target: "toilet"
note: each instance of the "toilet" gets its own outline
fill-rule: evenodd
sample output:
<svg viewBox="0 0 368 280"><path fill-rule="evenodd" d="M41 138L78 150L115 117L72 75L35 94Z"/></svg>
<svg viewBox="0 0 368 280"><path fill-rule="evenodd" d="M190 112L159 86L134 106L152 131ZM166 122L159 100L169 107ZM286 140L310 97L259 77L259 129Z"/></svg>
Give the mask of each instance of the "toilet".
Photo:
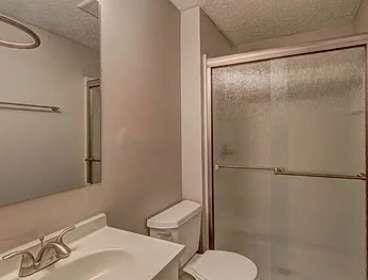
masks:
<svg viewBox="0 0 368 280"><path fill-rule="evenodd" d="M200 240L201 220L201 205L192 201L185 200L154 216L147 220L147 224L151 237L153 237L185 245L185 249L180 259L180 268L197 280L222 280L226 279L237 280L256 280L258 271L256 265L249 259L239 254L227 251L213 250L209 250L202 254L197 254Z"/></svg>

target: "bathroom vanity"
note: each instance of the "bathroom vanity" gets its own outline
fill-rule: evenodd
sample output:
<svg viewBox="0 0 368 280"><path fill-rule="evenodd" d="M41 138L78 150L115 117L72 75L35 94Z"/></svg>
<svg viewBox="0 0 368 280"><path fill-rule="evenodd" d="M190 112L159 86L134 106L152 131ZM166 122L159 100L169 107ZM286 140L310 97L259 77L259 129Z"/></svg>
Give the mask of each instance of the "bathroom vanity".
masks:
<svg viewBox="0 0 368 280"><path fill-rule="evenodd" d="M13 280L17 279L38 280L59 280L72 279L85 280L89 279L102 280L122 279L137 280L178 280L179 258L184 246L134 233L120 230L107 226L105 214L101 214L76 225L76 229L68 234L65 238L65 241L73 251L69 257L58 262L31 276L22 278L18 278L18 274L20 261L20 257L6 261L0 261L0 280ZM39 242L31 242L10 251L21 251L26 250L34 253L39 250L40 246ZM59 232L57 232L44 238L48 240L55 238Z"/></svg>

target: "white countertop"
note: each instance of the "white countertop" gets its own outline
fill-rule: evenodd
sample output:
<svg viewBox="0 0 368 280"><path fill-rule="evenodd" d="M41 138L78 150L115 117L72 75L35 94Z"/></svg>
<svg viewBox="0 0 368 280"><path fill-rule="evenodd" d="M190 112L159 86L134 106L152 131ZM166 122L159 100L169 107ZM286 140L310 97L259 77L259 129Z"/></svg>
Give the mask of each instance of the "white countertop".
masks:
<svg viewBox="0 0 368 280"><path fill-rule="evenodd" d="M92 278L87 277L86 279L116 279L139 280L151 280L175 259L179 257L184 247L181 245L118 229L106 226L106 217L100 215L78 225L74 236L70 236L66 241L72 249L71 255L66 259L62 260L51 266L31 276L21 279L34 280L39 280L46 276L47 279L60 279L57 277L49 277L56 273L60 274L60 271L73 271L70 268L73 263L78 263L78 270L89 270L100 269L100 274L104 277ZM11 280L18 279L17 274L20 261L18 257L15 262L11 260L6 268L7 262L0 262L0 280ZM83 262L76 262L82 258L91 255L95 255L93 269L90 268L91 264L87 267L83 267ZM28 247L25 245L13 250L21 250ZM99 254L99 252L109 252L107 255ZM28 243L30 249L35 243ZM74 279L68 273L67 279ZM55 236L56 233L50 236Z"/></svg>

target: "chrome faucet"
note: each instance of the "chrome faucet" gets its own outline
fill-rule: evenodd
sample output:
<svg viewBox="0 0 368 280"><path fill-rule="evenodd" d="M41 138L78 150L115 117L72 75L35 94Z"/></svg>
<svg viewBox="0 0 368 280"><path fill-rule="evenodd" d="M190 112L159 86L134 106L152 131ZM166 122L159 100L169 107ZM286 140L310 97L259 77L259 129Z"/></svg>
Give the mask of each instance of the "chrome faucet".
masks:
<svg viewBox="0 0 368 280"><path fill-rule="evenodd" d="M37 272L42 270L57 262L70 256L71 250L65 243L63 239L66 234L75 229L75 225L67 228L63 230L55 240L44 243L44 237L40 238L41 243L41 247L35 258L31 252L27 251L19 251L13 252L2 257L1 260L6 260L11 259L18 256L22 256L18 277L24 277L32 275Z"/></svg>

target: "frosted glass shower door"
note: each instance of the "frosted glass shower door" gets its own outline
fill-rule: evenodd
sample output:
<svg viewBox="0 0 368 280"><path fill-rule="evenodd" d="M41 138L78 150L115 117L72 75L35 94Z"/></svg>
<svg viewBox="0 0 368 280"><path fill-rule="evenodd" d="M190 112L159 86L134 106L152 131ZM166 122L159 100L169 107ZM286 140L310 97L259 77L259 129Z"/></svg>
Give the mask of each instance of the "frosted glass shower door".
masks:
<svg viewBox="0 0 368 280"><path fill-rule="evenodd" d="M365 47L350 48L217 68L212 69L213 123L213 158L214 164L269 168L280 167L297 172L312 172L353 175L366 171L365 145ZM292 279L305 280L361 280L365 279L366 253L365 181L307 177L277 176L271 170L222 168L214 171L213 183L215 248L238 252L252 259L258 265L260 280Z"/></svg>

